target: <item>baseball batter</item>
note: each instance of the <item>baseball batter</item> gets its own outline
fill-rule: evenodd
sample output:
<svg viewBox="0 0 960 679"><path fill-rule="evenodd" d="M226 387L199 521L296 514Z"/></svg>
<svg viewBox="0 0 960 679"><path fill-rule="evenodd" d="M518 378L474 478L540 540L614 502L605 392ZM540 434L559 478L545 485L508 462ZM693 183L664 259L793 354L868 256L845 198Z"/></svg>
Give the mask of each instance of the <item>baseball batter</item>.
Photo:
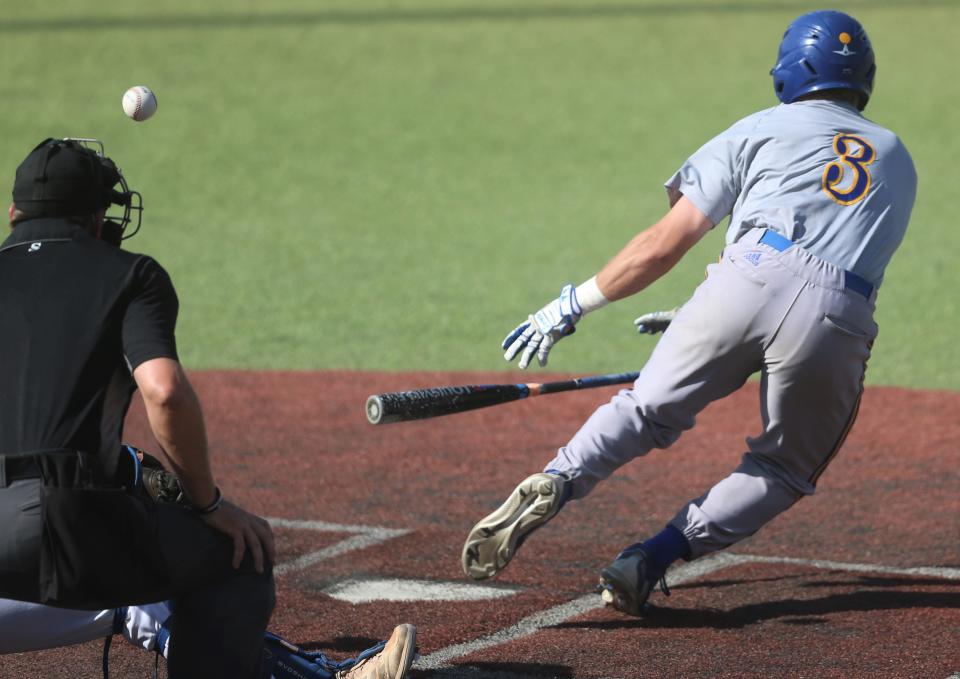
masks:
<svg viewBox="0 0 960 679"><path fill-rule="evenodd" d="M543 366L554 343L569 334L584 314L638 292L668 271L704 234L729 215L724 254L689 300L677 311L634 386L598 409L542 472L526 478L501 507L478 523L468 535L462 554L464 571L477 580L493 576L507 565L526 536L554 516L568 499L580 499L623 464L656 448L667 448L694 424L696 414L710 402L733 392L759 371L763 431L751 439L739 466L700 497L688 502L659 534L624 549L600 575L600 592L607 603L628 614L643 615L651 591L675 560L699 558L745 539L809 493L840 448L855 419L863 388L864 371L877 330L873 317L875 300L887 265L904 236L915 197L916 175L911 157L895 134L861 115L873 91L875 56L865 31L854 18L836 11L816 11L799 17L786 29L772 74L780 105L748 116L700 147L666 183L671 209L660 221L638 235L593 278L577 287L566 285L558 298L528 318L502 343L508 361L519 355L519 367L526 368L535 353Z"/></svg>

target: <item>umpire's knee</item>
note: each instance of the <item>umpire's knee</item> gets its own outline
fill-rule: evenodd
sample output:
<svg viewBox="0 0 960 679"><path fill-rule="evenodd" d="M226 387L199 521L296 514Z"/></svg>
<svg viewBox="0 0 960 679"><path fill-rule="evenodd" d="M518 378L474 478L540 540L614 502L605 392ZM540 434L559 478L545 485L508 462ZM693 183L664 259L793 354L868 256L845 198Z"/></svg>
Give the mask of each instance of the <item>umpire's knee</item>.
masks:
<svg viewBox="0 0 960 679"><path fill-rule="evenodd" d="M206 679L257 679L260 675L264 635L275 604L275 591L272 570L262 574L242 571L174 599L168 667L171 679L202 677Z"/></svg>

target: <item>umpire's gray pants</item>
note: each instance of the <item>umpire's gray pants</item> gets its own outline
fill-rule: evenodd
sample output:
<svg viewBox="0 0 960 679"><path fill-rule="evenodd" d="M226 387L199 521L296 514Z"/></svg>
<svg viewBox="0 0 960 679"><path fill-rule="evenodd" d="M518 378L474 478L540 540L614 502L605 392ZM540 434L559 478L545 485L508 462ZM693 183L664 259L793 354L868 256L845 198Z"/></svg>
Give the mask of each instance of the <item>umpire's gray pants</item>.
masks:
<svg viewBox="0 0 960 679"><path fill-rule="evenodd" d="M159 504L159 540L171 582L171 587L158 598L172 599L173 612L168 662L169 678L174 679L261 679L264 634L275 602L273 573L256 574L248 550L239 569L232 569L232 541L203 522L196 513L180 505ZM16 596L9 592L37 588L42 528L39 479L17 480L0 492L0 596Z"/></svg>
<svg viewBox="0 0 960 679"><path fill-rule="evenodd" d="M655 448L667 448L694 425L696 414L711 402L735 391L755 372L761 371L760 412L763 429L757 437L747 439L748 451L732 474L684 507L671 522L689 541L693 558L717 551L750 535L815 488L816 481L841 446L855 418L862 393L864 372L877 327L873 320L874 301L844 287L844 271L794 246L782 252L758 242L764 229L756 229L725 250L720 263L708 266L708 276L666 331L631 390L624 390L595 412L546 468L567 472L573 479L573 498L582 497L617 468Z"/></svg>

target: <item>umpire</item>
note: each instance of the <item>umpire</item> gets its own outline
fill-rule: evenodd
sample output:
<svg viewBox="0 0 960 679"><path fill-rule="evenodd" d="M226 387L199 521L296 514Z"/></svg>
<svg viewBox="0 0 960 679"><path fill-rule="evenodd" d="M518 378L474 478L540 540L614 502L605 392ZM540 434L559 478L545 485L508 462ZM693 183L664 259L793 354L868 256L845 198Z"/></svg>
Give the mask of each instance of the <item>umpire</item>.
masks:
<svg viewBox="0 0 960 679"><path fill-rule="evenodd" d="M140 199L96 140L48 139L36 146L17 169L10 212L11 234L0 247L0 527L0 597L78 608L99 609L171 599L174 607L168 668L171 677L259 678L264 632L274 605L273 538L267 522L224 499L212 476L200 404L178 361L174 333L179 301L166 271L150 257L122 251L119 243L136 215L135 234L142 212ZM171 467L183 483L189 506L150 502L141 490L138 462L120 444L124 418L135 390L139 387L152 430ZM123 212L119 218L106 217L109 210Z"/></svg>

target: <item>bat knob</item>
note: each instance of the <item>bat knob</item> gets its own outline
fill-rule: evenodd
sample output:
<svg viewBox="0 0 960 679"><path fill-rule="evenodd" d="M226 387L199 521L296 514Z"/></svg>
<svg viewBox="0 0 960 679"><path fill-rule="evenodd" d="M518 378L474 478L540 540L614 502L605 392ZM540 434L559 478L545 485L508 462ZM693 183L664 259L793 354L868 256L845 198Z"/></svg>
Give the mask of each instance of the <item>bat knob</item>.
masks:
<svg viewBox="0 0 960 679"><path fill-rule="evenodd" d="M383 413L382 401L379 395L372 395L367 398L365 409L368 421L372 424L376 424L380 423Z"/></svg>

